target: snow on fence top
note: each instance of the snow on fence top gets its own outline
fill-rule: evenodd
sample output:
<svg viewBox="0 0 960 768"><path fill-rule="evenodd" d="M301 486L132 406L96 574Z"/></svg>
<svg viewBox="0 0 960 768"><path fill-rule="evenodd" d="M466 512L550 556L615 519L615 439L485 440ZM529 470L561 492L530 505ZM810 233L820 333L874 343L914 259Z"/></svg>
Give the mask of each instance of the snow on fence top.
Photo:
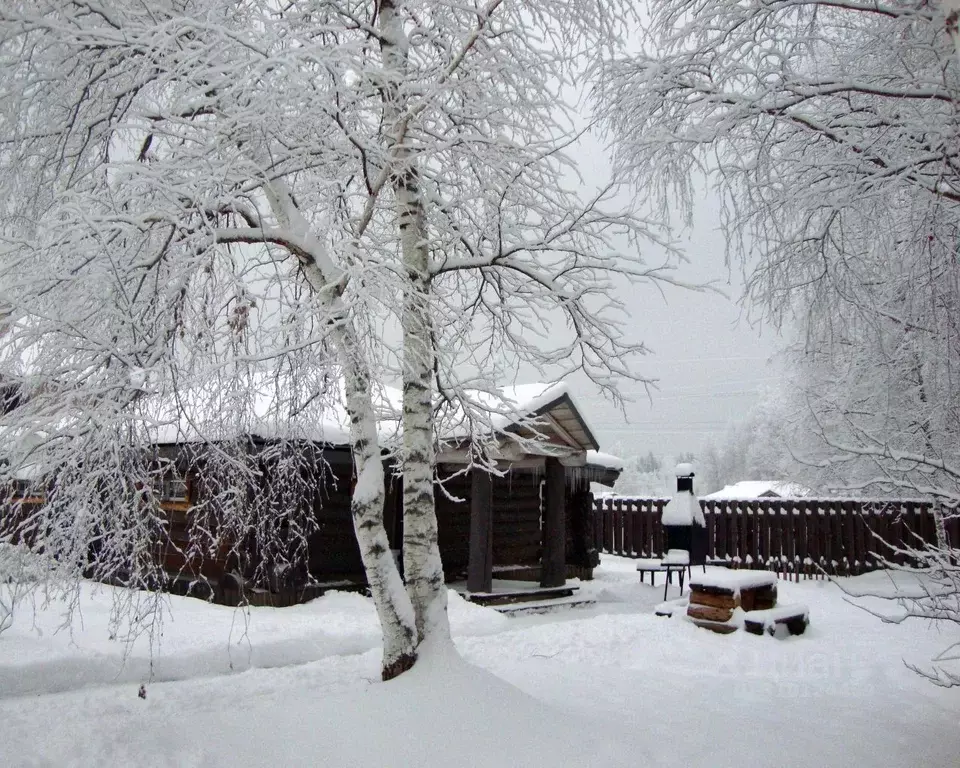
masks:
<svg viewBox="0 0 960 768"><path fill-rule="evenodd" d="M703 496L704 500L743 500L763 498L800 498L810 496L811 490L795 483L781 481L757 480L755 481L741 481L731 485L727 485L722 489Z"/></svg>
<svg viewBox="0 0 960 768"><path fill-rule="evenodd" d="M769 571L740 570L736 571L720 571L694 575L690 581L691 588L701 587L729 590L736 594L742 589L752 589L776 586L778 579L777 573Z"/></svg>

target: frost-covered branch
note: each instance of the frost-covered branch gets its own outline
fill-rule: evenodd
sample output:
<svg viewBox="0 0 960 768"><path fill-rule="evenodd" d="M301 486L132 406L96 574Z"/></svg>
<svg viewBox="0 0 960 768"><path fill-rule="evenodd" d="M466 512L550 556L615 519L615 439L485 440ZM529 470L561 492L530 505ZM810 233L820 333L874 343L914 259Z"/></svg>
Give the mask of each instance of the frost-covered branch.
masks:
<svg viewBox="0 0 960 768"><path fill-rule="evenodd" d="M957 51L956 3L903 0L867 4L858 0L752 0L722 4L711 0L668 0L651 5L651 19L639 53L615 60L595 90L595 103L617 152L617 167L642 189L654 193L663 210L679 205L689 216L694 185L706 177L720 195L729 254L750 265L747 298L766 308L769 318L797 335L789 361L793 407L799 413L790 431L820 485L848 491L873 489L900 495L924 495L934 500L939 538L933 548L919 544L897 554L913 563L921 583L937 583L954 597L957 585L949 564L956 561L958 543L944 536L943 521L960 497L960 268L956 255L960 224L960 61ZM912 615L960 620L948 601L912 605Z"/></svg>

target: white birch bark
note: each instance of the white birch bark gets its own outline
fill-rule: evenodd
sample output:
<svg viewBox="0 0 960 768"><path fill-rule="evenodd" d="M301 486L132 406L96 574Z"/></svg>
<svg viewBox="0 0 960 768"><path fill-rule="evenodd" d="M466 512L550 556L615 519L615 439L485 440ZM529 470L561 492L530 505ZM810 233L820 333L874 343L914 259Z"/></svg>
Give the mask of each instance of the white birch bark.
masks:
<svg viewBox="0 0 960 768"><path fill-rule="evenodd" d="M377 431L370 372L349 313L340 304L337 274L325 274L320 262L328 264L328 273L333 267L328 259L319 259L323 247L311 233L309 225L297 210L289 193L279 184L267 186L268 199L278 219L304 247L298 254L306 280L316 295L322 299L335 319L334 338L342 368L347 412L350 423L350 444L357 480L350 500L353 523L368 583L381 625L383 638L382 678L387 680L397 676L411 667L415 661L417 633L414 612L391 552L383 520L385 497L385 478Z"/></svg>
<svg viewBox="0 0 960 768"><path fill-rule="evenodd" d="M350 438L357 480L352 496L351 507L354 526L370 590L376 606L382 629L384 647L383 651L382 674L384 681L395 677L411 667L416 659L416 629L414 613L392 555L383 521L385 494L385 476L377 438L375 415L373 409L370 377L365 365L356 358L357 342L348 321L344 320L336 335L339 339L340 357L344 365L344 382L350 426Z"/></svg>
<svg viewBox="0 0 960 768"><path fill-rule="evenodd" d="M406 72L408 43L394 0L383 0L380 5L379 21L384 70L383 104L386 139L394 169L393 184L396 202L396 223L399 229L403 271L406 279L402 319L404 346L402 375L403 387L403 433L404 575L415 612L419 639L449 637L445 582L439 549L434 493L435 450L434 443L433 379L435 353L431 328L429 257L422 195L418 181L416 156L410 145L402 110L400 86Z"/></svg>

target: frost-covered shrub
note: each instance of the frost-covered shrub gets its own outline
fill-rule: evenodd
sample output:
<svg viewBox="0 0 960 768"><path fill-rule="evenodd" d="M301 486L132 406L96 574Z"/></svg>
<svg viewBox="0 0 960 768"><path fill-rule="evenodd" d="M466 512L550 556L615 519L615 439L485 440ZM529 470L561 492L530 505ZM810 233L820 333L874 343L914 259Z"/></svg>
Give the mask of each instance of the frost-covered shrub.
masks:
<svg viewBox="0 0 960 768"><path fill-rule="evenodd" d="M34 585L45 579L50 573L49 566L42 557L22 547L0 542L0 634L12 625L16 606Z"/></svg>

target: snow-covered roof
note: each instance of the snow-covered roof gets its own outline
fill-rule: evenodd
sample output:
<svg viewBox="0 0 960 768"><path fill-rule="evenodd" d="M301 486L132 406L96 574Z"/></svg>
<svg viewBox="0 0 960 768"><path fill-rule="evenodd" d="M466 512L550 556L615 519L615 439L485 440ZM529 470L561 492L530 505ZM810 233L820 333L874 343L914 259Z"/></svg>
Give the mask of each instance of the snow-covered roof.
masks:
<svg viewBox="0 0 960 768"><path fill-rule="evenodd" d="M586 453L586 462L588 466L592 466L619 472L624 469L624 461L620 458L611 454L598 451L591 450Z"/></svg>
<svg viewBox="0 0 960 768"><path fill-rule="evenodd" d="M295 381L255 372L238 387L224 387L220 382L182 388L175 394L150 396L140 405L153 441L159 444L170 444L229 439L242 434L268 439L292 438L334 445L347 445L349 441L349 419L345 410L342 380L323 376ZM395 439L399 431L399 391L388 387L375 386L374 391L374 406L377 411L379 437L386 442Z"/></svg>
<svg viewBox="0 0 960 768"><path fill-rule="evenodd" d="M755 480L757 481L741 481L731 485L727 485L723 489L700 497L707 500L730 500L751 499L765 497L781 497L790 498L810 496L811 490L798 484L784 481Z"/></svg>
<svg viewBox="0 0 960 768"><path fill-rule="evenodd" d="M315 381L306 379L293 384L270 374L252 374L240 387L223 388L223 384L184 388L175 396L153 396L145 402L143 409L153 441L160 445L226 439L243 433L265 439L292 438L340 446L349 445L349 419L345 410L342 378L320 375ZM460 406L442 410L438 417L438 430L442 440L456 442L470 439L472 428L501 433L521 424L526 432L535 436L527 445L535 444L538 431L563 433L574 448L591 452L587 463L613 471L623 470L623 462L616 457L594 451L597 442L581 413L567 384L561 383L534 383L500 388L496 391L466 391L465 396L474 406L487 414L484 425L471 425ZM374 405L378 418L378 432L385 448L396 442L401 432L402 393L398 388L376 384L374 391Z"/></svg>
<svg viewBox="0 0 960 768"><path fill-rule="evenodd" d="M47 437L46 433L39 431L0 425L0 474L8 479L27 481L31 482L41 480L45 475L44 469L31 454Z"/></svg>
<svg viewBox="0 0 960 768"><path fill-rule="evenodd" d="M586 452L585 463L585 476L593 483L598 483L609 487L613 486L623 470L624 466L623 460L616 456L598 451L591 450Z"/></svg>
<svg viewBox="0 0 960 768"><path fill-rule="evenodd" d="M594 436L594 432L576 403L574 395L566 382L542 383L534 383L501 387L494 392L474 390L467 390L464 395L476 408L489 413L489 426L494 432L505 431L519 425L525 426L528 433L552 431L564 434L582 450L597 450L599 446ZM457 407L441 414L438 420L440 434L443 439L455 441L470 438L471 434L463 409ZM546 417L546 421L534 417L539 417Z"/></svg>

